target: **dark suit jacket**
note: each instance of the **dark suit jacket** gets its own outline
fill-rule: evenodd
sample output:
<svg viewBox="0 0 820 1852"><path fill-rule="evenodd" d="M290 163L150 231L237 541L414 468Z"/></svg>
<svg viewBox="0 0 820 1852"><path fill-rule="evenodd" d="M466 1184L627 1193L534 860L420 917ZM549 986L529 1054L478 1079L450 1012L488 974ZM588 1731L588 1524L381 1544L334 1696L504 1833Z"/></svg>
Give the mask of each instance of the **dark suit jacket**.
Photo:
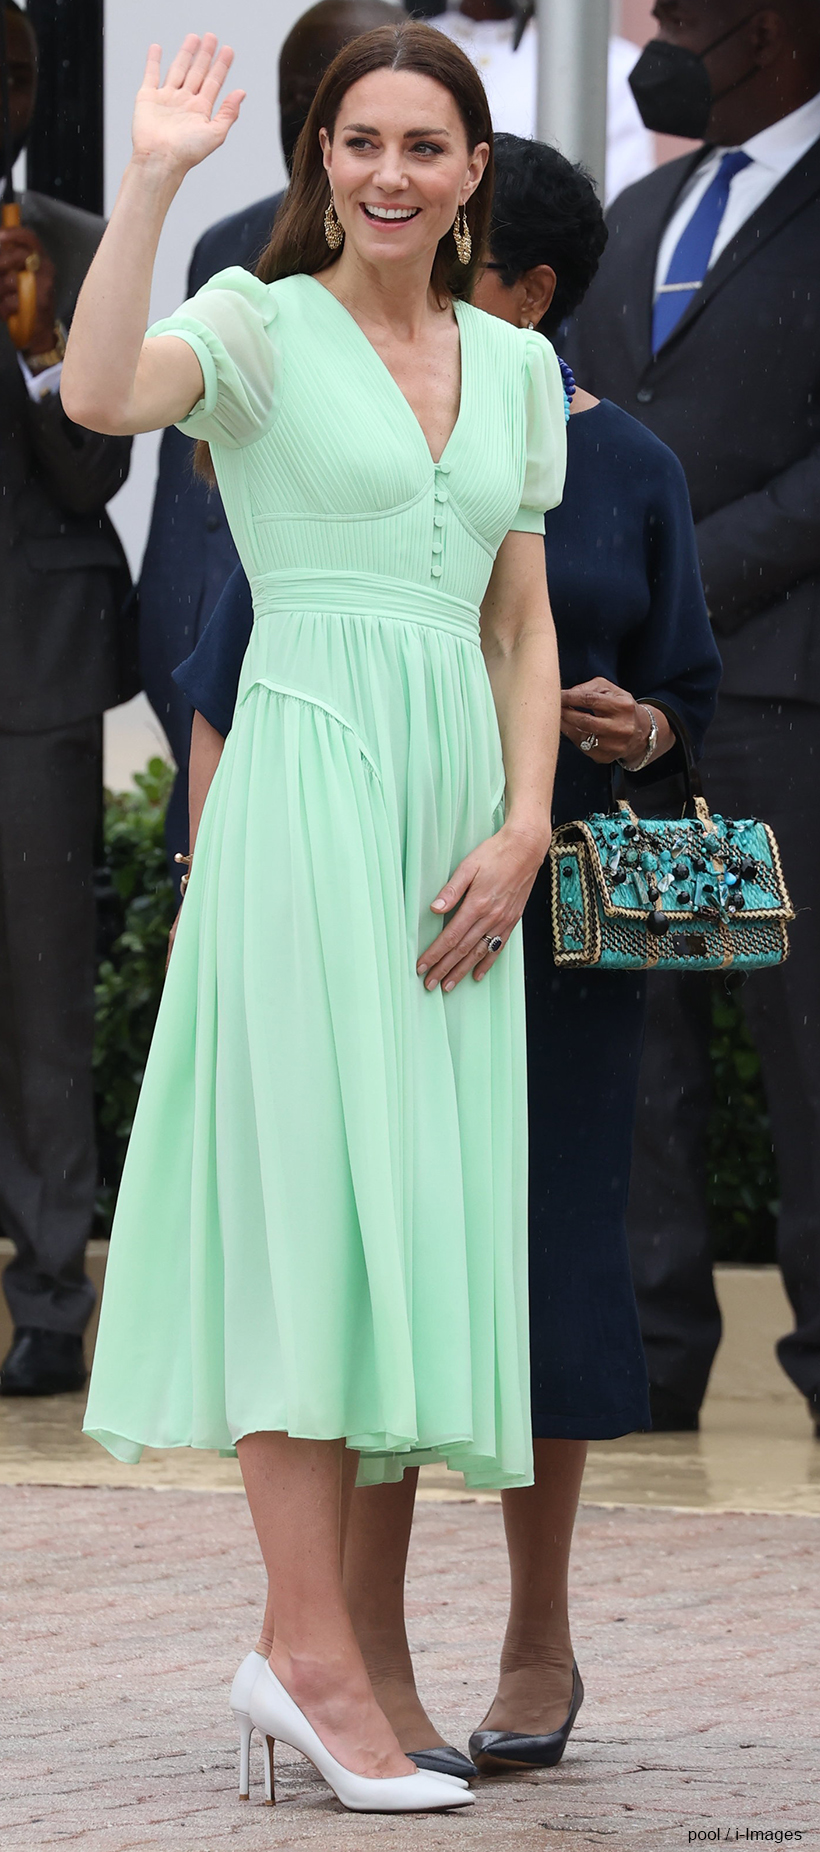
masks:
<svg viewBox="0 0 820 1852"><path fill-rule="evenodd" d="M135 665L124 660L121 614L131 584L124 553L104 507L128 475L130 440L96 435L68 421L57 393L35 403L29 396L6 325L0 321L0 730L29 733L59 727L95 715L136 691ZM29 192L22 197L22 221L38 234L56 267L57 315L68 326L79 290L104 229L103 221L81 210Z"/></svg>
<svg viewBox="0 0 820 1852"><path fill-rule="evenodd" d="M164 432L152 518L140 581L140 655L144 687L169 740L178 768L187 770L192 714L190 703L172 679L173 670L191 652L227 580L238 561L219 494L192 475L193 442L173 427ZM210 227L195 247L188 275L187 296L191 296L219 270L237 264L253 269L267 242L282 194L256 203ZM176 831L178 848L186 829L182 805L171 826Z"/></svg>
<svg viewBox="0 0 820 1852"><path fill-rule="evenodd" d="M708 274L703 288L655 359L650 352L650 327L655 265L659 243L680 191L704 152L667 164L624 192L610 209L610 244L566 345L582 386L613 399L647 425L679 455L686 473L696 526L704 587L724 663L725 692L820 702L820 145L818 141L739 231Z"/></svg>

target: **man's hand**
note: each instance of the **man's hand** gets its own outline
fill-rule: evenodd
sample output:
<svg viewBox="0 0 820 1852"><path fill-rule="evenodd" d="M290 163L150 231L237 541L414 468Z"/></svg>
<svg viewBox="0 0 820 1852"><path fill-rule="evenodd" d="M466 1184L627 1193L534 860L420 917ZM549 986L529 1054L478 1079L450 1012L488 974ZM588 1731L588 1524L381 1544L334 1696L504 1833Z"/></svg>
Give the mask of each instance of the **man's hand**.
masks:
<svg viewBox="0 0 820 1852"><path fill-rule="evenodd" d="M34 328L23 357L27 358L51 351L55 344L55 273L54 266L39 238L28 227L20 226L0 229L0 316L6 322L19 311L17 274L27 267L35 272L37 310Z"/></svg>

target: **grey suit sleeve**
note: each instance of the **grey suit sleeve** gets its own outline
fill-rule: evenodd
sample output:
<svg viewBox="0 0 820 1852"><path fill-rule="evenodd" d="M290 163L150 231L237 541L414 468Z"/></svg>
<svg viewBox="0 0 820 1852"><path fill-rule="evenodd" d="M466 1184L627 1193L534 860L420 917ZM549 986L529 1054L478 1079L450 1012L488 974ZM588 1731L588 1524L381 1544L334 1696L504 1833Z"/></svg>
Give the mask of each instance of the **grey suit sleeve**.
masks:
<svg viewBox="0 0 820 1852"><path fill-rule="evenodd" d="M98 435L72 423L65 414L58 393L51 393L41 401L27 400L30 435L39 465L51 492L61 507L75 515L100 513L127 478L130 462L131 438Z"/></svg>
<svg viewBox="0 0 820 1852"><path fill-rule="evenodd" d="M769 480L765 487L721 508L698 523L696 530L702 577L709 611L718 632L730 633L740 628L746 619L782 597L803 579L820 573L820 446Z"/></svg>

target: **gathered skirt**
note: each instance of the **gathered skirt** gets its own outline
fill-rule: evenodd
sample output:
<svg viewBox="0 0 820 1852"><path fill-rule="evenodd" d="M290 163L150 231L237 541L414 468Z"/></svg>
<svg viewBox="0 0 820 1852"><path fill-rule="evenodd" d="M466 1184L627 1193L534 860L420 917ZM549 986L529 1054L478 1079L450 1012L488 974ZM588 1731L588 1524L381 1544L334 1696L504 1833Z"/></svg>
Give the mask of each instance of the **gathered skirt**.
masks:
<svg viewBox="0 0 820 1852"><path fill-rule="evenodd" d="M496 718L472 607L422 588L360 575L325 575L289 573L255 583L255 625L241 680L236 718L208 795L124 1172L112 1238L85 1428L121 1460L137 1460L143 1446L229 1449L251 1431L344 1441L361 1453L360 1482L399 1478L408 1464L444 1460L476 1487L530 1483L532 1468L527 1321L527 1134L523 965L519 927L485 980L427 993L414 967L440 926L429 905L458 863L503 821L503 770Z"/></svg>

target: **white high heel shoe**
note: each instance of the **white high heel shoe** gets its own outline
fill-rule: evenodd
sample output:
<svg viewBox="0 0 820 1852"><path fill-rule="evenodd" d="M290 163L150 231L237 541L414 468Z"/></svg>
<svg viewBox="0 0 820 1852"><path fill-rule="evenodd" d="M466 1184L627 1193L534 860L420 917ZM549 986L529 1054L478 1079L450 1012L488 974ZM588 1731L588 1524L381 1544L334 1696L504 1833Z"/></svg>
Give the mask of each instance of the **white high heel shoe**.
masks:
<svg viewBox="0 0 820 1852"><path fill-rule="evenodd" d="M249 1715L249 1704L254 1685L260 1672L267 1662L263 1655L253 1651L246 1656L235 1675L230 1694L230 1702L239 1733L240 1745L239 1798L246 1801L249 1797L249 1745L254 1726Z"/></svg>
<svg viewBox="0 0 820 1852"><path fill-rule="evenodd" d="M277 1738L298 1751L311 1761L345 1807L353 1811L403 1812L440 1811L474 1804L474 1797L466 1783L454 1778L419 1770L405 1777L385 1778L362 1777L345 1768L329 1752L310 1723L265 1661L254 1685L249 1706L250 1722L263 1737L266 1749L265 1770L267 1803L275 1802L273 1767L274 1745Z"/></svg>

